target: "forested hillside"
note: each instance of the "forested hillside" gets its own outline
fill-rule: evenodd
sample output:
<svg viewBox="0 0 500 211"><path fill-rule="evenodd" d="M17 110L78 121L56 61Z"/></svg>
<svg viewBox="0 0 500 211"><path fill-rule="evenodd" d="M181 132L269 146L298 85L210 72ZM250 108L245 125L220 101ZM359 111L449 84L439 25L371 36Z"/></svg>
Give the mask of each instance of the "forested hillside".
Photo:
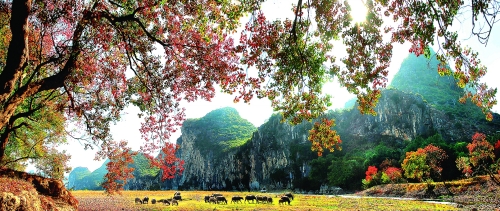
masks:
<svg viewBox="0 0 500 211"><path fill-rule="evenodd" d="M480 121L485 122L484 114L482 114L481 109L473 104L469 100L464 104L459 103L458 99L464 94L463 89L457 86L456 80L451 76L440 76L438 73L438 66L439 62L436 58L436 53L430 48L430 58L428 59L422 55L418 57L414 54L409 54L407 58L402 63L398 72L394 77L389 87L397 89L405 92L419 94L431 105L453 117L464 119L465 118L470 120L468 121Z"/></svg>

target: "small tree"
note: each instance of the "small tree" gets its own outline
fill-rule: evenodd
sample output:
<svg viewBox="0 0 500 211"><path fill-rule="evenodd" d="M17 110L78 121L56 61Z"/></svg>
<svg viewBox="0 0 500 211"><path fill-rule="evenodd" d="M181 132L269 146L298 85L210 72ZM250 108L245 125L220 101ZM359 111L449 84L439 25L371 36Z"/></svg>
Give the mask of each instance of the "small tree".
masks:
<svg viewBox="0 0 500 211"><path fill-rule="evenodd" d="M421 182L425 179L430 177L430 168L426 161L427 159L427 155L425 150L421 148L420 148L416 151L406 152L406 157L403 162L402 167L403 168L405 177L409 178L416 179Z"/></svg>
<svg viewBox="0 0 500 211"><path fill-rule="evenodd" d="M406 157L403 162L402 167L405 172L405 176L408 178L416 179L421 182L421 181L429 179L441 179L441 174L442 170L441 163L448 157L443 149L430 144L424 148L420 148L415 151L407 152Z"/></svg>
<svg viewBox="0 0 500 211"><path fill-rule="evenodd" d="M385 183L389 183L389 182L393 183L397 183L397 182L401 181L402 177L402 171L400 168L394 167L387 167L383 173L382 177L384 178L386 176L384 176L385 174L389 181L386 182L382 181Z"/></svg>
<svg viewBox="0 0 500 211"><path fill-rule="evenodd" d="M499 165L500 159L495 161L495 149L492 144L487 141L485 135L481 133L475 133L472 138L472 142L466 146L469 151L469 157L459 157L456 161L457 167L468 177L472 176L475 174L488 174L493 181L498 185L500 185L500 178L496 173L500 174L500 167ZM499 145L500 139L495 146Z"/></svg>
<svg viewBox="0 0 500 211"><path fill-rule="evenodd" d="M374 166L368 166L368 168L366 172L365 171L366 176L365 179L362 180L363 187L366 188L372 187L378 183L380 179L380 175L377 168Z"/></svg>

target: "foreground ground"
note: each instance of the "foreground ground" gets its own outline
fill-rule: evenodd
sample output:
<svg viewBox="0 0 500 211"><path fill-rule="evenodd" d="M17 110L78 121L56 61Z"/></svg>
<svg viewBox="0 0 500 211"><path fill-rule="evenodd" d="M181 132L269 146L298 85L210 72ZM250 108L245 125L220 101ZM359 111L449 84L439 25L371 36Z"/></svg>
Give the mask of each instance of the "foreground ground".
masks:
<svg viewBox="0 0 500 211"><path fill-rule="evenodd" d="M422 183L413 183L389 184L376 186L356 194L358 196L392 197L405 198L414 198L424 200L434 200L455 203L459 207L465 210L490 210L500 211L500 186L491 180L490 176L477 176L477 177L443 183L444 182Z"/></svg>
<svg viewBox="0 0 500 211"><path fill-rule="evenodd" d="M294 199L290 205L278 205L279 193L267 193L263 194L259 193L237 192L221 192L228 200L228 204L210 204L204 202L204 196L215 192L197 191L181 191L182 201L180 201L178 206L168 206L161 204L151 204L152 198L156 200L170 198L174 195L174 191L123 191L121 196L115 196L111 197L107 196L101 191L72 191L73 195L79 200L79 206L78 210L194 210L296 210L458 210L454 204L434 203L412 200L406 200L383 198L365 198L317 195L303 195L295 194ZM273 198L273 204L241 203L231 203L231 196L244 196L249 194L260 195L265 195ZM150 204L135 204L134 200L136 197L143 198L147 195L150 199Z"/></svg>

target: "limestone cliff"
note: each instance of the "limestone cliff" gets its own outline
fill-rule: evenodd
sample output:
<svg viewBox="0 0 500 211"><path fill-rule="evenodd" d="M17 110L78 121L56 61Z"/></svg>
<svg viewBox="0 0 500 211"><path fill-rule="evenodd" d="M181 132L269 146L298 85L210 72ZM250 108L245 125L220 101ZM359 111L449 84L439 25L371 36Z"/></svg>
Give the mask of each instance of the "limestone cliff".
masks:
<svg viewBox="0 0 500 211"><path fill-rule="evenodd" d="M234 190L268 188L291 188L292 181L308 174L308 163L318 156L310 150L310 144L306 137L313 123L307 122L294 126L281 122L281 115L273 115L268 121L259 128L245 144L225 151L217 147L213 148L206 146L200 149L200 136L207 136L203 133L211 128L193 128L188 125L182 127L182 135L177 142L182 149L177 156L185 161L185 170L183 175L174 179L171 188L190 189L219 189ZM411 140L419 136L424 137L439 133L447 142L468 141L473 134L478 131L488 134L500 130L500 117L496 113L493 122L477 120L469 121L465 118L456 118L448 113L437 109L423 99L421 95L402 92L394 89L383 90L382 96L376 108L377 116L361 115L357 109L329 112L326 116L330 118L335 118L337 125L334 129L338 131L343 141L344 152L364 144L381 140L397 143L406 140ZM217 142L218 136L211 136L211 143Z"/></svg>

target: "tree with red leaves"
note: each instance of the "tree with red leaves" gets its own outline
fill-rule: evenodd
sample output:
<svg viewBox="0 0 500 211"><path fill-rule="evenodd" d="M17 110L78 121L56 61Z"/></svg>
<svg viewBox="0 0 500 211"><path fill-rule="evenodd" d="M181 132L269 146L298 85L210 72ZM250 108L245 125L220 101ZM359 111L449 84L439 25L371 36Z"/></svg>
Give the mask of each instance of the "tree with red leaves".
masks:
<svg viewBox="0 0 500 211"><path fill-rule="evenodd" d="M439 72L444 75L454 74L460 87L467 87L462 103L467 97L483 109L487 119L493 118L489 110L496 104L495 91L479 81L486 71L473 50L462 47L451 27L452 21L461 8L471 8L473 23L483 20L489 27L473 28L472 34L486 43L497 12L490 8L498 8L498 3L485 0L472 1L469 6L462 1L366 0L368 12L365 22L354 23L350 14L353 10L347 1L299 1L293 8L294 19L268 20L260 9L262 1L199 0L195 1L171 1L149 0L140 1L46 0L0 1L0 100L0 164L5 162L7 145L22 131L31 131L33 123L44 118L31 118L36 115L47 118L53 111L66 121L77 121L92 139L85 143L85 148L96 146L104 150L111 141L109 125L120 119L123 109L130 104L139 106L144 122L140 129L144 143L142 151L150 154L164 146L172 134L183 122L185 115L181 100L194 101L198 99L211 100L218 85L225 93L237 93L235 100L248 102L255 96L270 99L275 110L282 112L285 120L296 123L319 117L330 104L330 96L322 93L322 84L335 78L350 92L357 96L361 113L373 114L382 89L386 86L393 42L412 42L411 53L428 55L428 47L437 35L441 48L436 54L441 63ZM342 40L347 47L347 57L341 59L341 66L331 54L334 40ZM313 135L311 140L316 150L337 145L340 138L315 139ZM241 24L240 19L247 14L251 14L237 44L231 36ZM382 16L392 17L397 27L385 27ZM452 70L446 65L448 61L454 61L455 66ZM256 76L247 74L249 68L255 68ZM384 33L390 34L391 40L384 40ZM331 132L315 136L331 136ZM326 130L314 130L321 133Z"/></svg>
<svg viewBox="0 0 500 211"><path fill-rule="evenodd" d="M173 179L177 173L179 176L184 171L183 164L184 166L184 161L177 157L176 156L176 151L177 151L179 147L170 145L163 148L162 149L158 156L158 157L155 158L149 155L146 155L150 162L151 166L157 167L161 169L162 171L162 175L161 179L164 180L169 179Z"/></svg>
<svg viewBox="0 0 500 211"><path fill-rule="evenodd" d="M388 167L384 170L384 174L387 175L387 176L392 183L395 183L401 180L403 175L401 169L396 167Z"/></svg>
<svg viewBox="0 0 500 211"><path fill-rule="evenodd" d="M420 181L436 179L441 179L441 174L442 170L441 163L448 157L443 149L430 144L424 148L420 148L415 151L407 152L404 160L402 164L402 168L405 172L404 175L408 178L416 179Z"/></svg>
<svg viewBox="0 0 500 211"><path fill-rule="evenodd" d="M104 183L103 181L102 186L107 194L111 195L116 193L120 194L127 182L127 180L134 178L133 174L134 168L129 167L129 164L133 163L133 156L137 155L137 152L133 152L127 145L127 141L121 141L117 143L113 141L109 141L103 149L96 154L96 160L107 158L110 160L106 165L107 172L104 177Z"/></svg>
<svg viewBox="0 0 500 211"><path fill-rule="evenodd" d="M476 174L485 174L489 175L492 180L498 185L500 185L500 158L495 158L495 148L491 143L486 140L486 135L481 133L475 133L472 137L472 142L467 145L467 148L469 152L469 157L459 157L456 161L458 169L461 169L464 174L468 177L472 176ZM498 141L496 145L499 143Z"/></svg>
<svg viewBox="0 0 500 211"><path fill-rule="evenodd" d="M365 189L373 186L380 182L380 173L376 167L374 166L368 166L368 168L366 172L365 173L365 179L362 180L363 187L365 188Z"/></svg>

